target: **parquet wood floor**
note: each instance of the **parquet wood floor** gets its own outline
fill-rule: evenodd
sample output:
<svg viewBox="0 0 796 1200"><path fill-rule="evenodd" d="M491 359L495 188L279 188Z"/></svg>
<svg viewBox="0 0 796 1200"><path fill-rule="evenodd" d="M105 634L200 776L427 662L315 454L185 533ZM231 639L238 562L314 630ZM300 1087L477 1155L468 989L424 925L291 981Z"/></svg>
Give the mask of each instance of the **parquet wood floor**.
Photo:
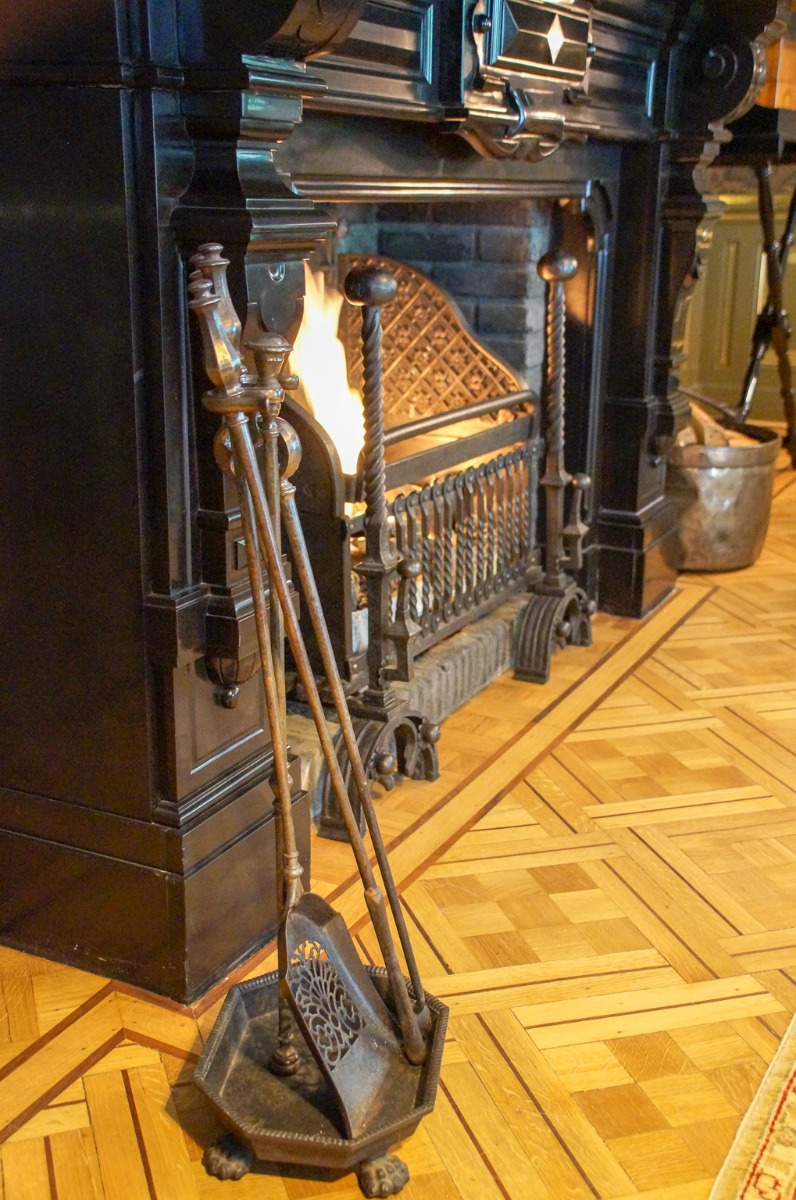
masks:
<svg viewBox="0 0 796 1200"><path fill-rule="evenodd" d="M647 1200L702 1200L796 1005L796 476L784 468L778 475L770 535L760 561L750 570L716 577L683 577L678 592L643 624L599 616L592 648L558 654L549 686L538 688L502 677L447 722L441 744L441 779L432 785L406 785L378 802L426 985L451 1006L451 1019L437 1108L401 1150L413 1174L405 1200L546 1200L643 1197ZM199 1159L218 1127L191 1082L191 1071L221 1003L220 993L190 1012L93 975L0 948L0 1197L6 1200L357 1200L353 1175L329 1183L264 1172L225 1185L206 1176ZM316 840L313 885L343 912L366 958L377 957L348 848ZM248 973L272 969L272 957L264 952Z"/></svg>

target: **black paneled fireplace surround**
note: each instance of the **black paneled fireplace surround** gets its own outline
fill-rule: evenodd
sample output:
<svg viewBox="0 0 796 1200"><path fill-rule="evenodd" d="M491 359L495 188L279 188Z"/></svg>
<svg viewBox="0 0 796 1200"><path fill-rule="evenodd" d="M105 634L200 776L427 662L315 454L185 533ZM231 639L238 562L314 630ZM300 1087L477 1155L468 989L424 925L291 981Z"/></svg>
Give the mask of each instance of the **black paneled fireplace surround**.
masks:
<svg viewBox="0 0 796 1200"><path fill-rule="evenodd" d="M257 674L253 614L235 490L213 461L214 420L199 404L206 382L197 332L188 318L188 275L225 258L231 299L243 320L242 346L266 333L295 344L311 289L341 287L352 264L386 263L397 279L397 300L383 309L384 414L370 419L359 464L342 465L329 428L285 375L285 413L300 431L305 456L297 487L341 671L367 751L391 720L396 748L421 774L434 772L434 724L398 694L424 655L509 600L517 605L526 674L534 679L536 646L586 639L593 609L640 618L669 594L675 578L675 511L664 493L666 448L687 413L672 345L705 205L696 182L762 86L766 45L783 31L786 0L185 0L18 0L0 10L0 230L8 273L0 304L0 383L3 420L0 606L5 683L0 698L0 934L7 944L112 975L182 1001L193 1001L272 935L276 920L270 742ZM374 574L367 511L372 462L384 464L381 560ZM344 300L339 321L348 381L362 380L359 313ZM309 860L310 803L295 760L292 799L302 855ZM550 538L561 536L567 553L549 567ZM562 528L553 510L569 477ZM373 770L389 773L389 754L375 753ZM559 402L560 445L549 411Z"/></svg>

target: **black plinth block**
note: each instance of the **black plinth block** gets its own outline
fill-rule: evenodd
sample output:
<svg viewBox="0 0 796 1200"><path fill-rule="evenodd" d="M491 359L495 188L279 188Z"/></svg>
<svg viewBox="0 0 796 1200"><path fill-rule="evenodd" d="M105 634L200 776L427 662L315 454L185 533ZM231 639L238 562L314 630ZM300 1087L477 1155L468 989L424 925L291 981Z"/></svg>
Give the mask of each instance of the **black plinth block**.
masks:
<svg viewBox="0 0 796 1200"><path fill-rule="evenodd" d="M189 1004L269 939L277 925L273 817L270 812L270 788L263 783L189 831L155 830L151 825L77 810L72 806L3 790L0 802L6 828L0 829L0 860L4 884L0 896L0 926L7 944L120 979ZM299 793L293 805L301 856L306 871L309 860L309 807L306 793Z"/></svg>

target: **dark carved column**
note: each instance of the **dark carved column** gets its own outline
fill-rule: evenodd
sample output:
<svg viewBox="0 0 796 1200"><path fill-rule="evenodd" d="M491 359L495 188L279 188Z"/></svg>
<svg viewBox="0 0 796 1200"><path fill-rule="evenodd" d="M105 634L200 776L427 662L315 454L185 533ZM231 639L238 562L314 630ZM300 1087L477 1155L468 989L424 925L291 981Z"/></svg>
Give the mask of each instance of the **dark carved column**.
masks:
<svg viewBox="0 0 796 1200"><path fill-rule="evenodd" d="M654 117L665 139L624 150L618 191L617 230L613 268L612 317L607 368L599 519L600 561L599 606L605 610L631 616L643 615L668 592L677 569L675 512L664 495L666 449L689 412L673 371L672 336L681 289L695 261L697 227L707 211L693 176L697 166L710 161L728 135L722 125L747 111L763 82L764 45L780 31L786 5L777 0L746 5L719 2L678 6L665 52L659 62Z"/></svg>
<svg viewBox="0 0 796 1200"><path fill-rule="evenodd" d="M212 461L211 438L193 388L185 278L200 243L224 243L233 299L253 330L293 333L301 317L304 258L331 224L295 192L274 166L274 151L300 121L305 97L324 88L300 63L246 59L276 34L302 57L345 36L359 5L234 4L195 0L176 6L153 0L125 0L60 9L22 0L0 11L0 128L7 151L0 189L0 231L20 277L0 303L4 385L14 397L3 442L0 618L11 685L0 702L0 927L7 942L189 1000L271 936L276 920L270 739L257 680L246 683L255 642L237 502ZM309 804L295 783L293 801L302 855L309 856Z"/></svg>

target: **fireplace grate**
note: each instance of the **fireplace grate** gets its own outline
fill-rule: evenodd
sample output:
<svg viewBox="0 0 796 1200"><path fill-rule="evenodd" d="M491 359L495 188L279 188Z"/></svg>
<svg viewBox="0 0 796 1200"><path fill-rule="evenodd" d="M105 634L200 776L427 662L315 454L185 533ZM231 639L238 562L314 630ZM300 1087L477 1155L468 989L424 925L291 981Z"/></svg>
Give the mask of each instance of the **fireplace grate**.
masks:
<svg viewBox="0 0 796 1200"><path fill-rule="evenodd" d="M435 415L514 392L525 386L522 380L471 335L457 306L441 289L417 269L388 257L347 254L339 256L338 275L341 288L348 271L377 265L386 267L396 280L396 300L383 310L383 420L387 429L407 420ZM357 310L346 304L341 311L339 334L345 348L351 386L363 390L362 347Z"/></svg>
<svg viewBox="0 0 796 1200"><path fill-rule="evenodd" d="M435 777L434 722L397 695L395 683L411 685L417 657L520 592L530 593L543 576L537 538L540 441L538 403L521 378L475 340L446 294L416 269L380 256L346 255L338 260L341 276L387 271L395 278L395 300L376 310L383 323L380 362L381 407L373 424L364 369L361 321L354 305L343 306L339 325L351 385L365 390L365 441L356 475L345 476L329 433L293 399L285 401L305 454L296 476L297 498L310 545L340 671L345 682L371 773L388 783L389 769ZM322 798L321 831L333 837L341 833L336 804L327 787Z"/></svg>

